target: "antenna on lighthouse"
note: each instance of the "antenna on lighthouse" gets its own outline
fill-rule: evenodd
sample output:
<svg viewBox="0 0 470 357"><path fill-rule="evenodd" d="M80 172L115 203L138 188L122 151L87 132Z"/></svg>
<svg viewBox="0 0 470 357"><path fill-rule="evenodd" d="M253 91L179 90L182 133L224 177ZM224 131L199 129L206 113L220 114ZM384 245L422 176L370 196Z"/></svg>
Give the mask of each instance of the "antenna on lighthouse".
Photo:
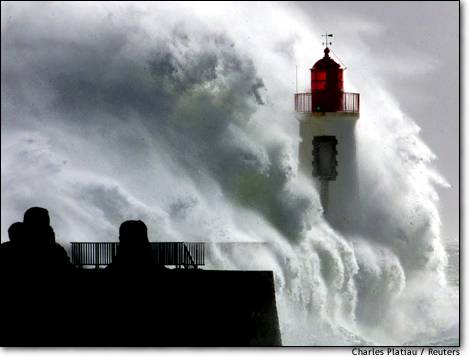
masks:
<svg viewBox="0 0 470 357"><path fill-rule="evenodd" d="M298 72L297 63L296 66L296 94L298 91Z"/></svg>
<svg viewBox="0 0 470 357"><path fill-rule="evenodd" d="M329 34L327 31L326 33L320 36L325 37L325 42L322 42L322 45L325 45L325 47L328 47L328 45L332 46L332 42L328 42L328 37L333 37L333 34ZM345 71L347 68L341 60L334 52L332 49L331 51L333 54L338 60L344 68Z"/></svg>
<svg viewBox="0 0 470 357"><path fill-rule="evenodd" d="M328 47L328 45L332 45L332 42L328 42L328 37L333 37L333 34L330 34L327 32L323 35L320 36L325 37L325 42L324 42L321 44L326 46L324 47Z"/></svg>

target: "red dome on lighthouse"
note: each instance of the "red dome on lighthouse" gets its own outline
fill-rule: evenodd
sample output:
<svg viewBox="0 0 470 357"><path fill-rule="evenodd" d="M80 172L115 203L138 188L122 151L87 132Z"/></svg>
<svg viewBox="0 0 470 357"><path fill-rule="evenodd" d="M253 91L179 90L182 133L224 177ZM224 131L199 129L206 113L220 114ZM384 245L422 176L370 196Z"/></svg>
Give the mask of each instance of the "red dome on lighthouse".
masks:
<svg viewBox="0 0 470 357"><path fill-rule="evenodd" d="M318 60L311 69L311 88L310 92L295 94L295 111L302 113L311 113L314 115L325 115L347 113L350 115L359 116L359 106L360 98L359 93L350 93L344 92L343 79L343 74L344 68L329 56L331 50L328 47L332 42L325 42L324 57ZM326 38L334 36L328 33L323 36Z"/></svg>
<svg viewBox="0 0 470 357"><path fill-rule="evenodd" d="M329 55L330 50L327 46L324 51L324 57L315 63L311 70L311 81L312 103L312 110L320 112L334 112L338 110L343 91L343 70L340 65L333 60Z"/></svg>
<svg viewBox="0 0 470 357"><path fill-rule="evenodd" d="M340 65L334 61L331 57L329 57L330 50L327 46L324 50L324 57L316 62L313 67L312 69L325 70L331 68L340 68Z"/></svg>

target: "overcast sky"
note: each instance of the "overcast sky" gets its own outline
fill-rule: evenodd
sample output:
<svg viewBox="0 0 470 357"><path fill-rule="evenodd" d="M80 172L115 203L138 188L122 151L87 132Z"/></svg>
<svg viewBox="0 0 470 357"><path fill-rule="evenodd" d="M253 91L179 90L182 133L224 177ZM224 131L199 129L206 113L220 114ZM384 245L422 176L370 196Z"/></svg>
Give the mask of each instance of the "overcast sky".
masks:
<svg viewBox="0 0 470 357"><path fill-rule="evenodd" d="M402 111L412 117L422 129L421 136L437 156L436 167L452 187L440 190L443 236L448 239L458 238L459 184L459 1L433 1L425 2L393 1L389 2L373 1L357 2L344 1L340 2L300 2L295 4L311 21L311 27L317 31L328 31L334 34L332 49L341 59L348 58L352 60L356 54L347 52L343 47L354 48L355 43L360 48L368 48L368 56L374 57L375 68L371 69L374 77L367 77L369 69L358 66L349 66L346 77L354 72L361 72L365 81L379 81L396 99ZM421 67L410 71L401 68L411 56L421 63ZM370 31L370 26L375 26L377 31Z"/></svg>

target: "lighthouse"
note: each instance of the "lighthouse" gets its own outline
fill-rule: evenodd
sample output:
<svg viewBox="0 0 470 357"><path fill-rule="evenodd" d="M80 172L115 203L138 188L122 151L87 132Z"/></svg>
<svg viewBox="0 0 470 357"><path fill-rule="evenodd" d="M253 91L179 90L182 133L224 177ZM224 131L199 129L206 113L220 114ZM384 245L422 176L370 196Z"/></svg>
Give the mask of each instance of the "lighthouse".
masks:
<svg viewBox="0 0 470 357"><path fill-rule="evenodd" d="M316 62L310 70L310 92L295 94L295 108L299 125L299 172L307 176L316 187L319 192L324 215L328 222L335 228L344 232L352 232L359 218L359 184L357 174L355 131L356 124L359 118L359 93L349 93L344 91L343 78L344 69L334 60L330 56L329 42L325 42L324 56ZM326 33L326 40L333 35Z"/></svg>

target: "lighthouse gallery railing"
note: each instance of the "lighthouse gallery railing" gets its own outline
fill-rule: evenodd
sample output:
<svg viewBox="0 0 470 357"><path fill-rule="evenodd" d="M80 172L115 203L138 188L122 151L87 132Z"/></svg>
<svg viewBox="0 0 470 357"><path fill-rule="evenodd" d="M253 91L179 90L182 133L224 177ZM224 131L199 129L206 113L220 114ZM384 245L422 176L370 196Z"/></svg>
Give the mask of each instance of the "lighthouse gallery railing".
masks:
<svg viewBox="0 0 470 357"><path fill-rule="evenodd" d="M357 114L359 113L359 109L360 99L359 93L343 92L338 107L337 112L341 112ZM306 113L313 112L312 107L312 93L296 93L295 96L295 108L296 112Z"/></svg>

